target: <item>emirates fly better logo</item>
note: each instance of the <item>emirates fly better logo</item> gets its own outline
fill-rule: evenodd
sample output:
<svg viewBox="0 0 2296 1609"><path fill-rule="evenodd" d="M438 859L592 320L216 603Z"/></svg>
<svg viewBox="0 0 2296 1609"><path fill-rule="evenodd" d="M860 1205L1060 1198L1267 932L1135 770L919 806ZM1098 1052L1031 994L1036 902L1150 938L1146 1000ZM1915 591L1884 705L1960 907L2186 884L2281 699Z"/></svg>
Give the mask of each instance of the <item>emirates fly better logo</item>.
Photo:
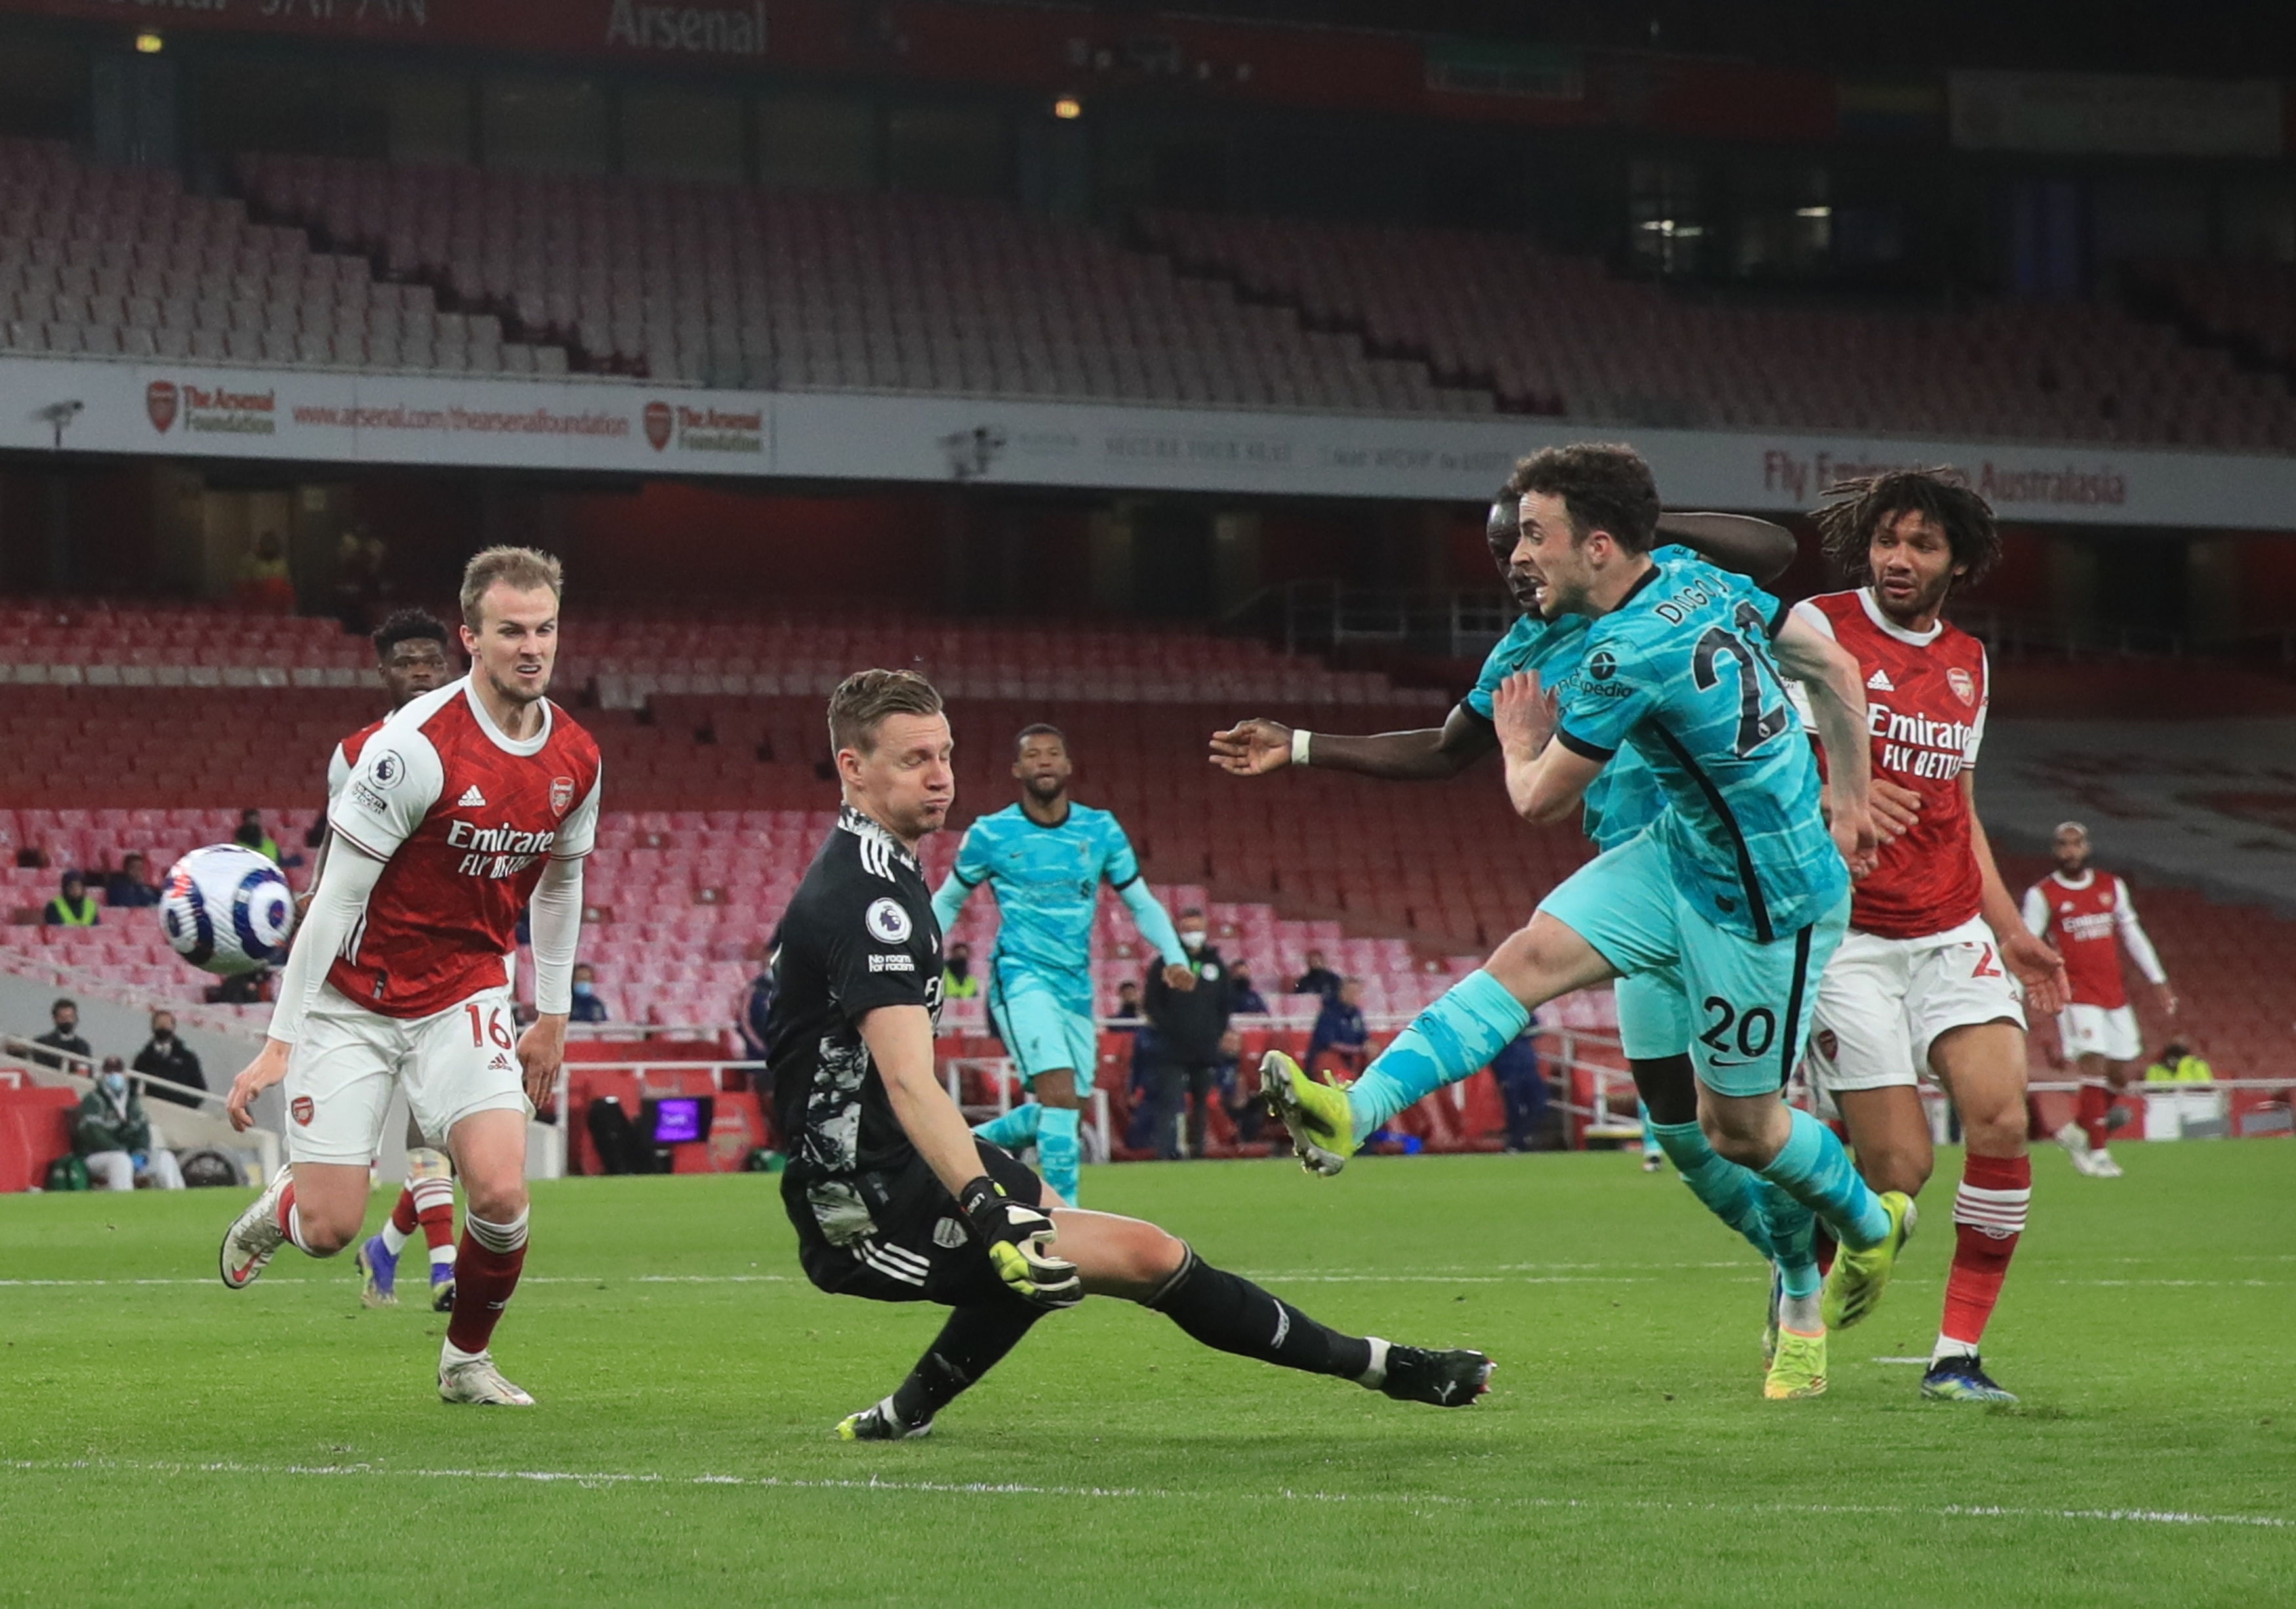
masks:
<svg viewBox="0 0 2296 1609"><path fill-rule="evenodd" d="M178 415L179 394L174 382L164 380L155 380L148 385L146 394L147 415L158 433L165 434L171 427Z"/></svg>

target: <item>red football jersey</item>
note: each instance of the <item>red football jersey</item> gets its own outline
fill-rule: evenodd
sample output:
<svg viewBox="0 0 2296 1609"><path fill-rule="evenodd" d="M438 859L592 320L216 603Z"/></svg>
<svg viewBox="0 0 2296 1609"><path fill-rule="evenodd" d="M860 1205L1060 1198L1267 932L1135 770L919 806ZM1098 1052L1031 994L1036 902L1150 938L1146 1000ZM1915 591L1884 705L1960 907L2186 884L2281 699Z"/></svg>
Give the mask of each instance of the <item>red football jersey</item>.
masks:
<svg viewBox="0 0 2296 1609"><path fill-rule="evenodd" d="M1913 831L1882 847L1875 871L1854 886L1851 926L1860 931L1895 940L1924 937L1957 928L1980 913L1983 894L1961 774L1977 762L1989 694L1987 658L1981 643L1941 620L1927 634L1910 632L1890 621L1864 588L1815 597L1795 606L1794 615L1833 638L1857 659L1866 687L1874 774L1920 794L1920 819Z"/></svg>
<svg viewBox="0 0 2296 1609"><path fill-rule="evenodd" d="M330 804L339 796L368 740L384 726L390 718L386 716L372 723L343 739L331 756L327 775L327 793Z"/></svg>
<svg viewBox="0 0 2296 1609"><path fill-rule="evenodd" d="M512 740L496 727L463 679L409 702L365 738L350 776L329 812L333 832L385 864L360 923L328 972L328 981L346 997L386 1017L427 1016L506 981L505 955L516 947L516 924L550 858L575 859L590 854L595 835L602 765L594 739L546 701L540 732L529 740Z"/></svg>
<svg viewBox="0 0 2296 1609"><path fill-rule="evenodd" d="M2121 879L2089 870L2073 882L2054 871L2033 886L2025 899L2028 925L2041 922L2036 932L2054 943L2064 963L2071 1003L2116 1010L2128 1003L2120 954L2120 930L2129 899Z"/></svg>

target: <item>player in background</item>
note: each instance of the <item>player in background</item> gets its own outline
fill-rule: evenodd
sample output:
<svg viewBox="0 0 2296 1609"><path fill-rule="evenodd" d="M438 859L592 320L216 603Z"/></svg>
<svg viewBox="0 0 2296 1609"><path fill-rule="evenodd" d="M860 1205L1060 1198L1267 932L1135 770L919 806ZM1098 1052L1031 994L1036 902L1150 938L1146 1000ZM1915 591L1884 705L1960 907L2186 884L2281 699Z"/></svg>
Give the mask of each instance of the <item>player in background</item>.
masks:
<svg viewBox="0 0 2296 1609"><path fill-rule="evenodd" d="M1841 498L1816 514L1825 549L1854 587L1796 604L1793 616L1854 655L1866 694L1875 791L1891 790L1915 820L1880 851L1874 870L1855 887L1849 932L1819 981L1808 1076L1840 1111L1860 1173L1875 1190L1917 1197L1934 1167L1931 1129L1918 1085L1924 1071L1945 1089L1960 1112L1967 1150L1954 1209L1956 1240L1939 1333L1920 1391L1932 1400L2014 1401L1984 1370L1979 1347L2027 1218L2031 1183L2027 1145L2025 1014L2013 979L2045 1010L2062 994L2058 958L2027 932L1997 867L1973 800L1974 775L1989 701L1989 669L1983 645L1940 617L1953 589L1979 580L1997 558L2001 544L1990 506L1954 474L1913 469L1832 488ZM1868 1316L1870 1305L1824 1310L1828 1329L1849 1327Z"/></svg>
<svg viewBox="0 0 2296 1609"><path fill-rule="evenodd" d="M781 1190L808 1277L823 1291L886 1301L932 1301L954 1309L914 1368L891 1394L839 1424L846 1441L902 1441L928 1433L937 1413L1009 1352L1042 1316L1094 1293L1154 1308L1202 1344L1291 1368L1345 1378L1398 1400L1464 1408L1484 1391L1492 1365L1480 1351L1422 1350L1335 1332L1244 1279L1204 1262L1182 1241L1144 1221L1073 1209L1001 1148L971 1133L936 1074L934 1037L943 989L942 935L914 850L945 823L955 792L950 731L937 691L911 671L867 670L847 677L830 700L828 721L843 794L840 816L785 913L772 964L777 989L767 1034L777 1124L790 1147Z"/></svg>
<svg viewBox="0 0 2296 1609"><path fill-rule="evenodd" d="M491 547L472 558L460 593L470 675L409 702L368 740L329 817L336 842L291 952L264 1048L234 1081L227 1104L235 1128L249 1128L253 1097L284 1080L291 1162L227 1231L218 1260L225 1284L236 1290L251 1284L283 1243L329 1257L358 1235L367 1203L369 1170L396 1081L422 1132L444 1137L468 1199L455 1272L458 1293L439 1359L439 1392L447 1402L529 1406L533 1399L502 1375L488 1350L492 1332L519 1282L528 1238L527 1127L531 1106L549 1097L562 1058L581 910L582 862L594 844L601 775L596 743L546 698L559 639L559 562L530 548ZM521 909L530 904L538 1018L515 1038L506 960Z"/></svg>
<svg viewBox="0 0 2296 1609"><path fill-rule="evenodd" d="M1021 786L1018 802L974 821L964 834L953 869L932 898L933 916L944 932L953 924L972 891L985 882L994 886L1000 922L988 964L988 1008L1032 1099L980 1128L980 1135L1012 1153L1036 1145L1046 1181L1067 1202L1078 1200L1080 1107L1091 1094L1099 1055L1091 967L1091 939L1103 881L1120 897L1143 937L1161 956L1167 985L1185 992L1197 981L1176 925L1149 888L1130 843L1112 814L1075 802L1067 791L1074 768L1062 732L1039 723L1018 734L1013 775Z"/></svg>
<svg viewBox="0 0 2296 1609"><path fill-rule="evenodd" d="M381 1232L364 1242L357 1256L365 1306L397 1305L395 1281L398 1254L419 1226L428 1247L431 1309L450 1311L454 1294L454 1190L451 1163L418 1129L410 1116L406 1137L407 1178ZM410 608L395 611L373 634L378 672L395 713L416 697L433 691L453 678L447 627L426 611ZM331 756L327 772L328 809L332 811L366 743L389 721L387 715L340 741ZM332 841L331 833L319 848L311 884L315 890Z"/></svg>
<svg viewBox="0 0 2296 1609"><path fill-rule="evenodd" d="M2065 822L2055 828L2052 849L2058 868L2025 892L2022 922L2033 934L2052 943L2062 956L2070 991L2057 1022L2062 1057L2078 1066L2082 1080L2075 1121L2061 1126L2053 1137L2069 1152L2078 1170L2093 1177L2119 1178L2123 1171L2107 1148L2112 1105L2143 1059L2139 1027L2127 992L2119 951L2123 946L2154 990L2163 1013L2174 1019L2179 1006L2156 952L2136 915L2123 880L2092 869L2088 831L2079 822Z"/></svg>
<svg viewBox="0 0 2296 1609"><path fill-rule="evenodd" d="M1649 554L1660 507L1647 465L1628 447L1581 445L1533 454L1516 468L1526 556L1540 575L1541 617L1582 614L1594 621L1559 701L1531 670L1508 677L1493 699L1511 803L1535 823L1566 817L1622 747L1650 768L1668 803L1655 823L1566 879L1481 969L1431 1006L1348 1090L1313 1083L1281 1052L1267 1055L1262 1083L1310 1170L1334 1173L1379 1124L1436 1088L1470 1075L1524 1030L1530 1010L1560 995L1621 976L1656 975L1683 997L1692 1032L1699 1124L1743 1197L1712 1208L1752 1240L1770 1216L1747 1174L1758 1174L1833 1227L1847 1246L1831 1278L1864 1299L1887 1277L1914 1219L1911 1201L1868 1189L1831 1131L1780 1098L1808 1035L1808 997L1848 924L1849 869L1866 870L1874 850L1863 698L1849 657L1750 585L1703 564L1654 564ZM1767 1230L1795 1313L1815 1326L1819 1292L1807 1219ZM1780 667L1811 685L1829 761L1830 826L1821 812L1819 776L1780 682ZM1806 1361L1823 1377L1823 1335Z"/></svg>

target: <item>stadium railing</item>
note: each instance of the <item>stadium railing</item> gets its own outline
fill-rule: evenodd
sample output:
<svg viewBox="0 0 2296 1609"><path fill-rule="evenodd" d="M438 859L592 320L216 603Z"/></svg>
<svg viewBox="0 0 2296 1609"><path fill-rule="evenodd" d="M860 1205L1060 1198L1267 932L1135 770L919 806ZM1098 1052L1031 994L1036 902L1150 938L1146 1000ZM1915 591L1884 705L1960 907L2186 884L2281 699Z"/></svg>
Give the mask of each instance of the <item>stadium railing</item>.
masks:
<svg viewBox="0 0 2296 1609"><path fill-rule="evenodd" d="M214 1149L230 1155L255 1153L263 1182L273 1177L283 1164L282 1136L258 1124L242 1134L232 1129L225 1114L228 1095L141 1073L130 1072L128 1080L146 1095L158 1091L195 1104L145 1110L158 1139L170 1151ZM50 1047L14 1034L0 1034L0 1054L22 1059L24 1071L37 1083L71 1088L83 1096L94 1088L98 1064L93 1058Z"/></svg>

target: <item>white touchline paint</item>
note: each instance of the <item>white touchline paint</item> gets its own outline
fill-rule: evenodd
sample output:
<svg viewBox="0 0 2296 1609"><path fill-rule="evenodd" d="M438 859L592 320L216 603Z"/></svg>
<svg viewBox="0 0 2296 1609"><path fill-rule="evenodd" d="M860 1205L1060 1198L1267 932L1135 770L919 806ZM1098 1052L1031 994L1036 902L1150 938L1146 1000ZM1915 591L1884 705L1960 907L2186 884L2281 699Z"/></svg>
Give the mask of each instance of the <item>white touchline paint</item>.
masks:
<svg viewBox="0 0 2296 1609"><path fill-rule="evenodd" d="M2226 1515L2140 1508L2050 1509L1997 1505L1914 1506L1698 1502L1656 1499L1550 1498L1511 1494L1353 1493L1283 1489L1272 1491L1182 1491L1160 1489L1006 1482L905 1481L717 1474L677 1475L647 1472L393 1468L370 1464L266 1465L236 1461L29 1460L0 1460L0 1470L45 1474L64 1473L240 1475L264 1478L396 1477L406 1480L468 1480L602 1487L620 1485L735 1487L758 1490L880 1491L897 1494L1327 1503L1726 1513L1814 1515L1892 1515L1906 1517L2005 1518L2192 1526L2218 1525L2273 1529L2296 1528L2296 1520L2276 1515Z"/></svg>
<svg viewBox="0 0 2296 1609"><path fill-rule="evenodd" d="M1874 1365L1914 1365L1927 1366L1933 1360L1926 1356L1905 1356L1901 1357L1874 1357L1871 1360Z"/></svg>

